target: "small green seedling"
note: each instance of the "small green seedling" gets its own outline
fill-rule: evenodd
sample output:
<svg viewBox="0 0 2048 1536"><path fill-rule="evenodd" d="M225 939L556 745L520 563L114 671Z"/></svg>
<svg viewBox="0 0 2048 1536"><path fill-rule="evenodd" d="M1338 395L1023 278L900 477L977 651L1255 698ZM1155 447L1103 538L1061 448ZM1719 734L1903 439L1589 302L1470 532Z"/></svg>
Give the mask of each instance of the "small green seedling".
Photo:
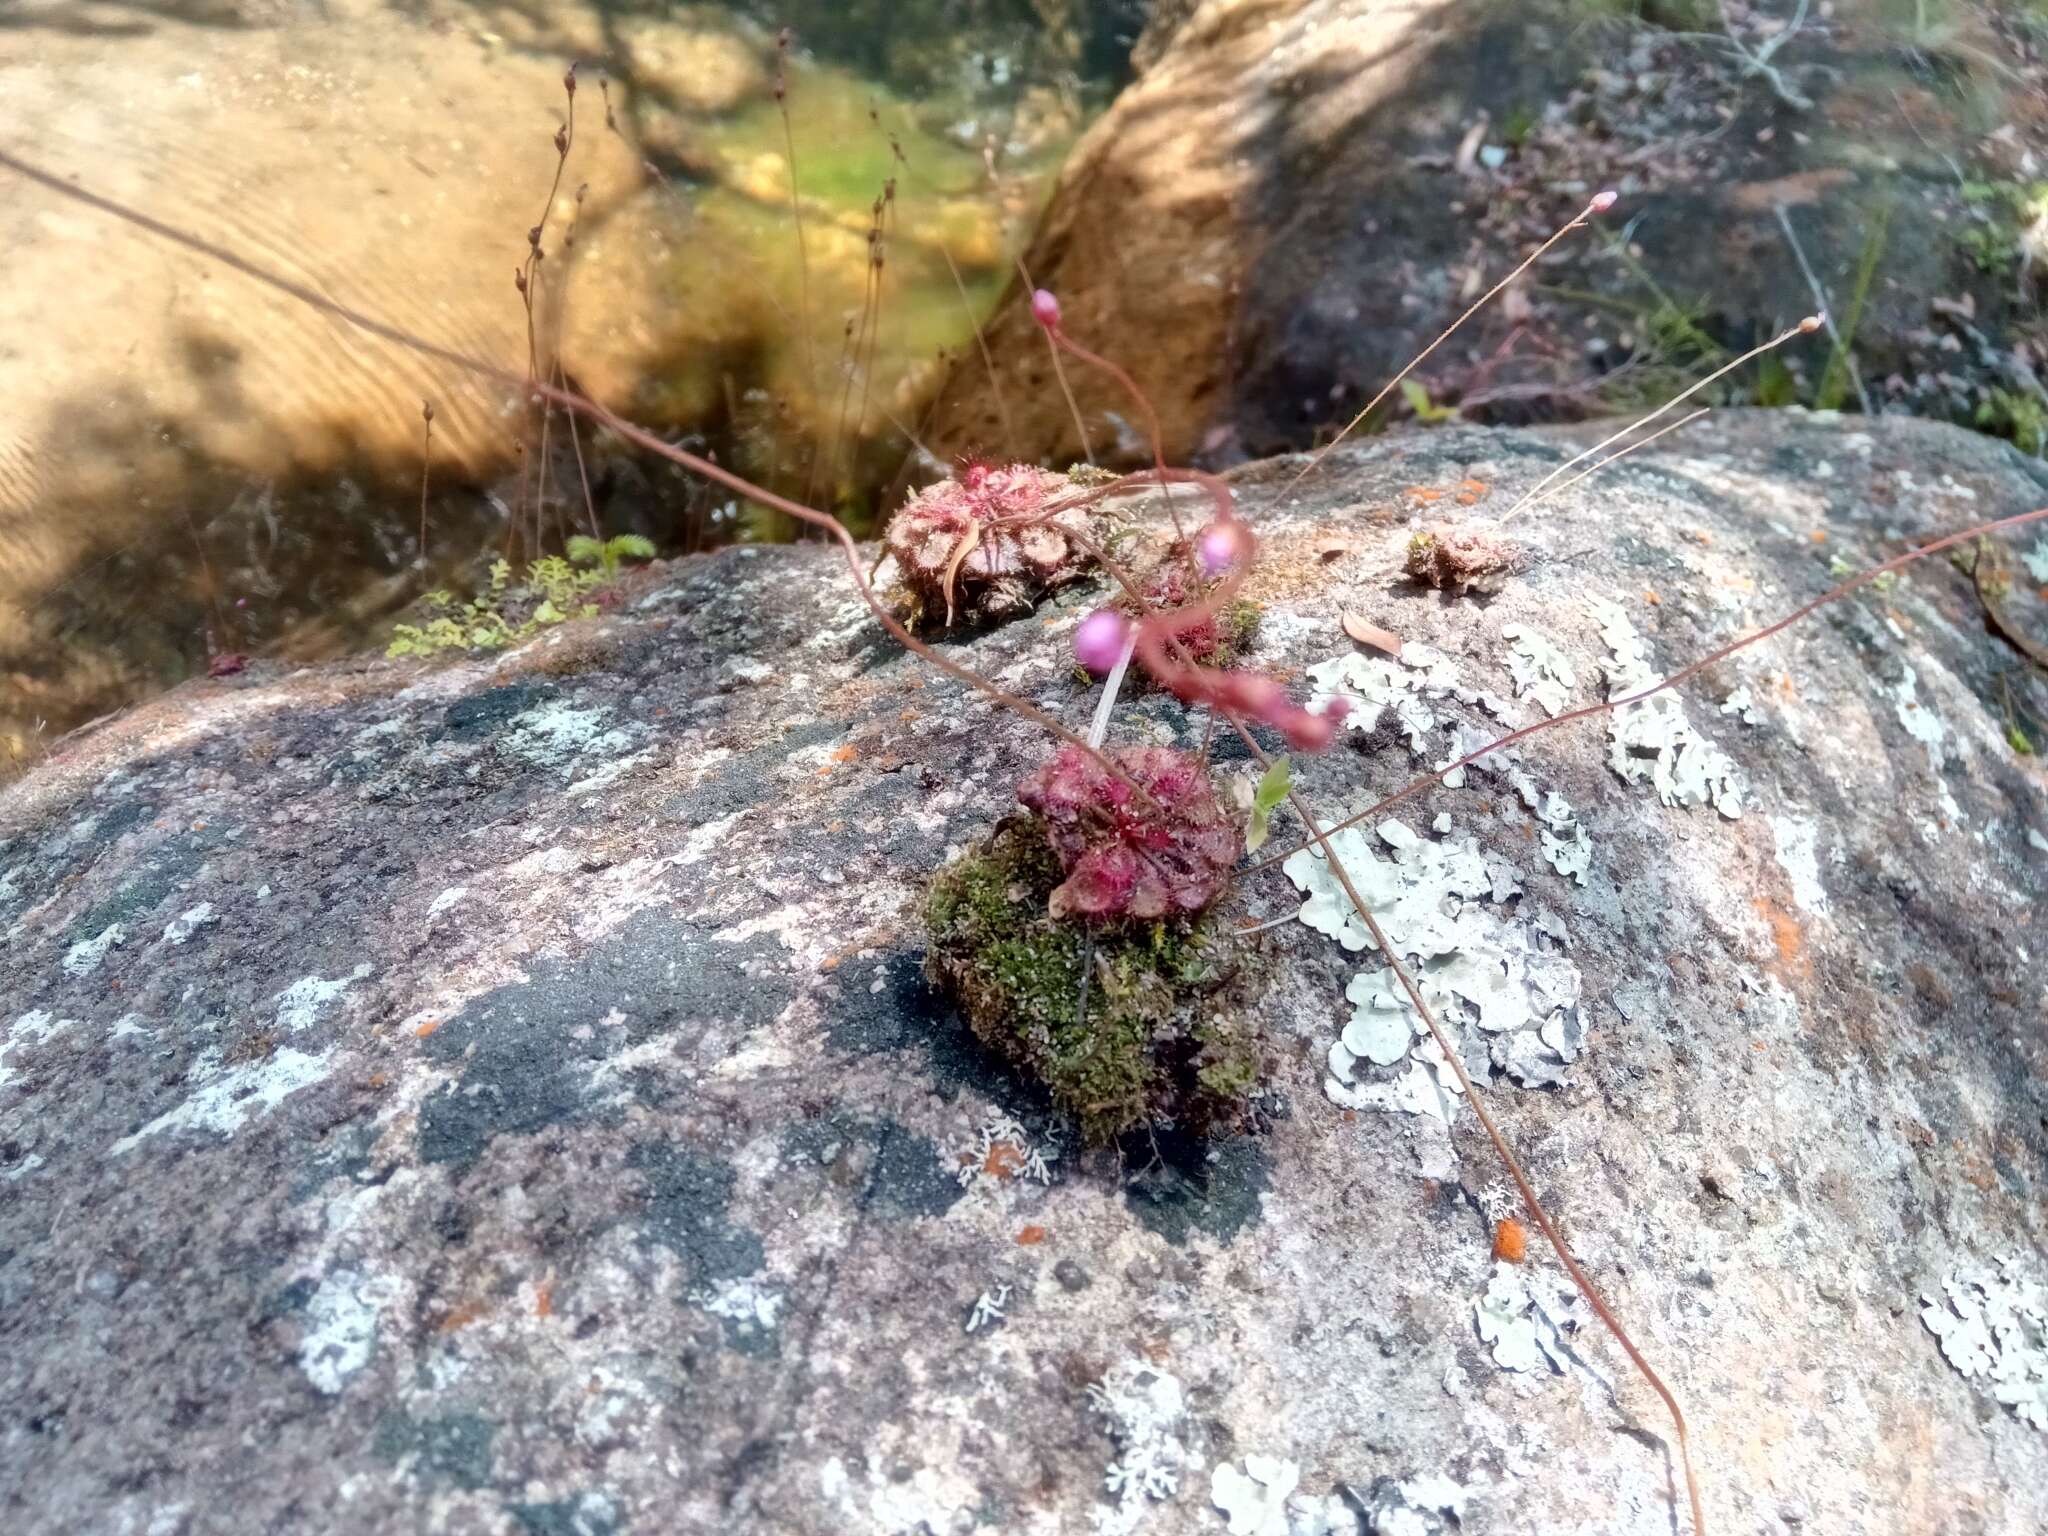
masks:
<svg viewBox="0 0 2048 1536"><path fill-rule="evenodd" d="M652 542L641 535L622 534L601 542L587 535L577 535L568 540L566 548L567 557L573 564L599 567L605 580L615 579L625 560L652 560L657 552Z"/></svg>

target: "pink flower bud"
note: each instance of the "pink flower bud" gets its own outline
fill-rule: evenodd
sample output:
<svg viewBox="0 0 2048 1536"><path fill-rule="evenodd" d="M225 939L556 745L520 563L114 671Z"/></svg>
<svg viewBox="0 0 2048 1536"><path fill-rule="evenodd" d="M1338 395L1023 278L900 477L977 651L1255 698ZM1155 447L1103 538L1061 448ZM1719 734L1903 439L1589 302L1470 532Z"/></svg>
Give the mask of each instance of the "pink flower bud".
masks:
<svg viewBox="0 0 2048 1536"><path fill-rule="evenodd" d="M1122 656L1129 636L1129 621L1122 615L1110 609L1100 609L1086 617L1076 629L1074 640L1075 655L1083 667L1096 676L1103 676L1112 671Z"/></svg>
<svg viewBox="0 0 2048 1536"><path fill-rule="evenodd" d="M1244 555L1246 540L1242 526L1233 520L1219 520L1208 525L1198 537L1196 545L1196 560L1204 575L1214 578L1233 568Z"/></svg>
<svg viewBox="0 0 2048 1536"><path fill-rule="evenodd" d="M1293 749L1302 752L1317 752L1327 749L1333 741L1341 716L1332 714L1313 714L1302 712L1290 717L1283 728L1284 735Z"/></svg>
<svg viewBox="0 0 2048 1536"><path fill-rule="evenodd" d="M1604 213L1613 207L1619 195L1613 190L1604 190L1595 195L1590 204L1591 211L1595 213Z"/></svg>
<svg viewBox="0 0 2048 1536"><path fill-rule="evenodd" d="M1061 306L1055 295L1048 290L1041 288L1034 291L1031 301L1033 315L1039 324L1049 330L1058 329L1061 321Z"/></svg>

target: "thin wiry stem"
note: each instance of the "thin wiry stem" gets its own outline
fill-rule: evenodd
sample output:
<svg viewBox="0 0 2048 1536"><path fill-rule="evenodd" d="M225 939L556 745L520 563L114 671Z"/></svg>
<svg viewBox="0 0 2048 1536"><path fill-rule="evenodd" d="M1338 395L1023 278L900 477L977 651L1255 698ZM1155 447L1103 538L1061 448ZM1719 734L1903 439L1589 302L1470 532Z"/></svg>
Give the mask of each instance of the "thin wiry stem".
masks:
<svg viewBox="0 0 2048 1536"><path fill-rule="evenodd" d="M1059 347L1048 330L1046 341L1056 377L1075 426L1084 460L1091 466L1096 463L1085 424L1061 362ZM1016 264L1024 285L1023 301L1029 310L1036 286L1020 255Z"/></svg>
<svg viewBox="0 0 2048 1536"><path fill-rule="evenodd" d="M1397 950L1362 897L1329 839L1334 828L1325 828L1303 795L1290 785L1287 802L1310 832L1311 838L1423 1020L1517 1188L1525 1208L1545 1236L1573 1282L1626 1355L1666 1405L1675 1428L1695 1536L1706 1536L1699 1485L1691 1460L1688 1427L1679 1400L1660 1377L1572 1255L1484 1104L1451 1042ZM1173 660L1184 667L1193 667L1172 628L1173 619L1154 610L1133 581L1113 563L1105 562L1138 607L1141 618L1132 640L1161 625ZM1222 713L1260 768L1269 770L1273 762L1252 735L1239 712L1225 706L1211 714ZM1099 712L1091 740L1099 742L1107 710Z"/></svg>
<svg viewBox="0 0 2048 1536"><path fill-rule="evenodd" d="M530 383L496 364L424 338L362 312L268 269L229 249L70 182L0 149L0 165L50 190L218 262L271 289L413 353L435 359L510 389L530 389L555 405L582 415L627 441L761 505L823 531L838 543L858 594L878 623L903 647L938 670L1048 731L1057 739L1084 752L1110 774L1145 795L1129 776L1056 719L921 641L883 604L866 578L857 543L838 519L763 488L726 468L669 443L580 394L539 381Z"/></svg>
<svg viewBox="0 0 2048 1536"><path fill-rule="evenodd" d="M1310 827L1313 840L1430 1033L1444 1061L1448 1063L1495 1151L1509 1173L1526 1210L1547 1239L1563 1267L1627 1357L1664 1403L1674 1423L1695 1536L1706 1536L1699 1486L1690 1455L1688 1427L1679 1400L1650 1364L1580 1266L1543 1207L1509 1145L1480 1098L1462 1060L1385 931L1352 882L1328 838L1338 827L1322 827L1298 791L1290 789L1288 799L1296 814ZM1267 760L1246 733L1246 742L1262 764Z"/></svg>
<svg viewBox="0 0 2048 1536"><path fill-rule="evenodd" d="M1674 423L1667 424L1656 431L1614 452L1573 477L1552 487L1541 495L1527 501L1526 505L1532 507L1560 494L1620 459L1634 453L1667 435L1709 414L1711 407L1700 407Z"/></svg>
<svg viewBox="0 0 2048 1536"><path fill-rule="evenodd" d="M602 543L602 537L577 426L575 413L566 414L566 421L571 438L578 470L581 491L592 538ZM558 383L566 386L567 380L558 353L555 372Z"/></svg>
<svg viewBox="0 0 2048 1536"><path fill-rule="evenodd" d="M1823 316L1810 316L1768 341L1742 354L1699 380L1655 410L1643 416L1560 465L1527 492L1499 519L1503 524L1529 505L1557 479L1585 460L1663 416L1731 371L1803 334L1811 334L1823 327Z"/></svg>
<svg viewBox="0 0 2048 1536"><path fill-rule="evenodd" d="M1932 541L1854 575L1773 622L1740 637L1691 662L1653 686L1616 698L1584 706L1512 731L1434 771L1422 775L1371 806L1330 826L1331 833L1371 820L1398 803L1486 757L1546 731L1638 703L1680 685L1744 649L1772 638L1820 609L1885 576L1932 555L1980 538L2048 519L2048 505L2035 510L1976 525ZM1244 880L1311 846L1312 839L1299 842L1241 871L1237 879Z"/></svg>
<svg viewBox="0 0 2048 1536"><path fill-rule="evenodd" d="M1612 207L1617 194L1604 190L1595 196L1585 208L1538 246L1502 279L1478 298L1448 327L1385 384L1330 442L1317 452L1311 459L1281 490L1284 497L1310 473L1391 394L1393 390L1453 334L1571 232L1583 227L1589 218Z"/></svg>
<svg viewBox="0 0 2048 1536"><path fill-rule="evenodd" d="M1041 325L1058 349L1063 349L1111 376L1139 406L1145 417L1157 477L1177 538L1185 539L1186 534L1171 494L1171 484L1163 452L1163 437L1160 421L1153 404L1124 368L1073 339L1057 321L1047 324L1041 320ZM1194 551L1188 550L1188 558L1192 565Z"/></svg>
<svg viewBox="0 0 2048 1536"><path fill-rule="evenodd" d="M1003 428L1006 454L1014 457L1016 452L1016 433L993 357L987 342L984 328L976 316L958 267L942 240L939 248L951 275L960 299L962 310L970 324L989 379L993 396Z"/></svg>
<svg viewBox="0 0 2048 1536"><path fill-rule="evenodd" d="M423 570L427 562L427 536L428 498L432 429L434 410L431 400L422 400L422 412L424 428L421 467L420 520L417 560Z"/></svg>

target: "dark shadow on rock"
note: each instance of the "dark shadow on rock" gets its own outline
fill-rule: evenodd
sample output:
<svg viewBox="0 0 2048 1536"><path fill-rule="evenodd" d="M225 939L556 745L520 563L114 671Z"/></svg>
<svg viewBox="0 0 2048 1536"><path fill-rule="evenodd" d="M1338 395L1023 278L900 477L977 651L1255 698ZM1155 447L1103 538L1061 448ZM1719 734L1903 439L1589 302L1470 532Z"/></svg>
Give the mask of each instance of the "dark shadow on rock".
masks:
<svg viewBox="0 0 2048 1536"><path fill-rule="evenodd" d="M1049 1113L1049 1099L1034 1085L1027 1085L973 1035L959 1009L925 977L923 949L904 949L882 958L883 985L879 992L858 984L846 987L831 1009L827 1024L829 1041L836 1049L859 1055L915 1051L923 1056L926 1073L936 1091L950 1100L964 1090L984 1097L1015 1117Z"/></svg>
<svg viewBox="0 0 2048 1536"><path fill-rule="evenodd" d="M725 944L661 911L645 911L580 958L537 962L532 979L484 993L421 1042L426 1055L459 1071L457 1079L426 1099L419 1116L419 1149L423 1161L474 1167L494 1138L617 1116L618 1112L592 1103L588 1076L607 1059L631 1045L664 1034L693 1038L714 1023L752 1028L773 1019L794 995L794 984L777 969L781 946L764 935L740 944Z"/></svg>
<svg viewBox="0 0 2048 1536"><path fill-rule="evenodd" d="M1248 1134L1213 1141L1174 1130L1151 1136L1140 1134L1125 1138L1119 1149L1132 1170L1125 1178L1125 1203L1140 1223L1175 1246L1184 1246L1198 1232L1225 1244L1260 1218L1260 1194L1269 1186L1269 1160L1261 1140Z"/></svg>
<svg viewBox="0 0 2048 1536"><path fill-rule="evenodd" d="M954 1172L943 1163L935 1143L888 1117L866 1117L845 1106L835 1106L829 1113L790 1125L780 1139L784 1162L821 1168L832 1183L858 1179L863 1192L862 1210L887 1217L907 1218L944 1216L964 1194Z"/></svg>

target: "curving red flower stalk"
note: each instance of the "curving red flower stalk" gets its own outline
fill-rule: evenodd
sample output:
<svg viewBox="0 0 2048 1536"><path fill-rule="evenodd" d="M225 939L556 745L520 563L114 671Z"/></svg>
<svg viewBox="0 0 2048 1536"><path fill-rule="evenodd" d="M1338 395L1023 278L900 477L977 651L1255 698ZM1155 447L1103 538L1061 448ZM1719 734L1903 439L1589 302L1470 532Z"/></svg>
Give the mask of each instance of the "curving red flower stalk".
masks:
<svg viewBox="0 0 2048 1536"><path fill-rule="evenodd" d="M1219 896L1244 851L1243 830L1219 799L1200 760L1190 753L1161 747L1129 747L1107 754L1125 778L1109 774L1097 759L1066 745L1019 786L1018 800L1039 816L1066 878L1049 899L1050 914L1103 920L1155 918L1198 913Z"/></svg>

